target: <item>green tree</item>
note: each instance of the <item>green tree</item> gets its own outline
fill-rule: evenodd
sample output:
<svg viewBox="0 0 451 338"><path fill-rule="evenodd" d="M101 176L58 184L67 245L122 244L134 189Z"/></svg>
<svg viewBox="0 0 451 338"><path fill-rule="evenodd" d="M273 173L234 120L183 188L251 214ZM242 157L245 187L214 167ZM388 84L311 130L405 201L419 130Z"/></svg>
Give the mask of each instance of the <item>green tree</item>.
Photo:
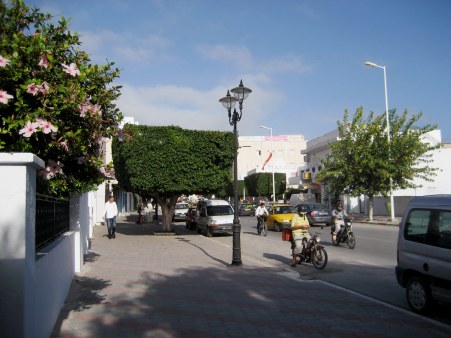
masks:
<svg viewBox="0 0 451 338"><path fill-rule="evenodd" d="M121 187L145 197L154 197L162 209L163 217L163 231L171 231L172 217L177 199L183 194L187 195L195 193L202 194L215 193L224 189L231 178L231 168L233 161L233 134L229 132L185 130L179 127L173 126L158 127L154 126L141 126L126 124L123 130L123 140L115 139L113 143L113 160L115 165L116 177Z"/></svg>
<svg viewBox="0 0 451 338"><path fill-rule="evenodd" d="M352 196L367 195L369 199L369 219L373 218L373 198L378 195L387 196L389 192L389 182L391 176L393 190L417 187L413 181L416 177L430 182L437 169L429 166L433 150L437 149L440 145L432 144L425 141L423 136L437 127L429 124L422 127L415 127L422 115L421 113L408 117L408 110L398 117L395 110L389 111L390 131L390 144L387 137L385 113L375 117L372 112L365 120L363 110L360 106L351 121L349 117L349 112L345 111L343 122L338 122L339 141L330 145L331 152L328 158L323 160L324 167L316 178L328 186L331 192L337 194L345 193Z"/></svg>
<svg viewBox="0 0 451 338"><path fill-rule="evenodd" d="M233 180L227 183L225 190L226 195L222 195L225 197L229 197L233 198L234 196L234 184ZM238 196L239 198L243 198L245 194L247 197L247 189L245 190L244 191L245 187L244 180L238 180ZM246 193L246 194L244 193L245 191Z"/></svg>
<svg viewBox="0 0 451 338"><path fill-rule="evenodd" d="M103 141L117 134L117 126L121 117L113 102L120 95L119 88L111 84L119 75L119 71L113 68L113 62L102 66L90 64L88 54L78 48L81 44L77 33L68 31L68 21L63 17L55 24L51 15L25 5L22 0L11 0L8 7L2 0L0 7L0 150L7 152L32 152L44 160L47 166L38 177L38 191L66 197L70 192L82 192L91 190L113 174L111 167L103 164L101 156Z"/></svg>
<svg viewBox="0 0 451 338"><path fill-rule="evenodd" d="M271 197L273 193L272 178L272 173L254 173L256 174L249 175L244 178L245 186L247 190L251 196L262 196ZM286 174L282 173L274 173L274 177L276 198L285 192L286 188Z"/></svg>

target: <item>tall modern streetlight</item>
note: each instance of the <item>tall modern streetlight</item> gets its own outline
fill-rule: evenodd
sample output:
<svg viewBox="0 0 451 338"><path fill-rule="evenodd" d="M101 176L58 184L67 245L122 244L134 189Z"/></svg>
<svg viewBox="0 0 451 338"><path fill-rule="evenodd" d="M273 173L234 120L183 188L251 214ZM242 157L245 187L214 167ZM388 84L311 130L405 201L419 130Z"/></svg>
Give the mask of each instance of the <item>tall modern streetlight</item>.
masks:
<svg viewBox="0 0 451 338"><path fill-rule="evenodd" d="M238 145L237 123L241 120L242 112L243 102L252 91L252 90L243 86L243 83L241 79L239 86L227 91L227 95L219 100L228 111L229 122L232 127L233 125L234 139L234 210L233 233L233 245L232 266L242 266L241 254L240 239L241 226L239 218L238 209L238 171L237 167ZM237 101L239 104L239 114L236 109L235 107L232 113L232 109L235 105ZM229 95L232 91L233 96Z"/></svg>
<svg viewBox="0 0 451 338"><path fill-rule="evenodd" d="M272 182L273 198L273 202L275 202L275 187L274 168L274 164L272 167ZM272 134L272 128L265 126L261 125L260 128L270 130L270 134L271 142L273 141Z"/></svg>
<svg viewBox="0 0 451 338"><path fill-rule="evenodd" d="M384 75L385 100L385 107L387 130L387 137L389 148L389 158L391 157L390 150L391 137L390 136L390 126L389 119L388 102L387 85L386 72L386 68L387 67L378 65L372 62L366 61L365 65L372 67L383 69ZM393 184L392 183L392 178L391 175L389 179L390 189L390 217L391 221L394 221L395 216L394 211L395 206L394 205L393 189L392 188Z"/></svg>

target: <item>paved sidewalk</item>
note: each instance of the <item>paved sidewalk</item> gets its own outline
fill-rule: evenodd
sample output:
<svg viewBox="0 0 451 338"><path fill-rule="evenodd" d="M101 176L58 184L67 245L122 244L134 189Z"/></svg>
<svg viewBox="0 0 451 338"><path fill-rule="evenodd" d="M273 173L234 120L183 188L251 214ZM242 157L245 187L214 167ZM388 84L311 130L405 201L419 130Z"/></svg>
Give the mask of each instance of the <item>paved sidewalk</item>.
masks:
<svg viewBox="0 0 451 338"><path fill-rule="evenodd" d="M280 268L265 267L243 256L244 267L230 267L232 253L230 247L222 246L213 240L184 229L184 225L175 225L175 235L151 234L162 225L138 224L120 217L116 239L107 239L105 226L96 226L89 256L82 272L76 276L52 337L253 337L451 337L451 327L393 307L319 281L302 281L297 271L303 266Z"/></svg>

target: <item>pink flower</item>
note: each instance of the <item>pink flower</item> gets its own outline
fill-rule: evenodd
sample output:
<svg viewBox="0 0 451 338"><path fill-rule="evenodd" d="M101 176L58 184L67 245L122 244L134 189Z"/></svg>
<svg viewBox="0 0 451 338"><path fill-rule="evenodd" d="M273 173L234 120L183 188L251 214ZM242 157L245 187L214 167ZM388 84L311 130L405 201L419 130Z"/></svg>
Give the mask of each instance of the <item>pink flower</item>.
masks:
<svg viewBox="0 0 451 338"><path fill-rule="evenodd" d="M54 175L54 174L55 173L51 172L50 167L46 167L40 171L39 174L41 176L46 180L50 180Z"/></svg>
<svg viewBox="0 0 451 338"><path fill-rule="evenodd" d="M19 130L19 134L23 134L23 136L28 138L29 137L35 132L37 131L37 129L40 125L40 123L39 122L35 122L31 123L29 120L26 125L21 129Z"/></svg>
<svg viewBox="0 0 451 338"><path fill-rule="evenodd" d="M32 83L27 86L27 93L29 93L33 95L34 96L38 94L39 92L40 86L35 84L36 83Z"/></svg>
<svg viewBox="0 0 451 338"><path fill-rule="evenodd" d="M4 104L7 104L9 99L11 99L14 97L6 92L7 91L0 90L0 102Z"/></svg>
<svg viewBox="0 0 451 338"><path fill-rule="evenodd" d="M29 93L33 95L34 96L36 96L38 93L47 94L50 88L48 83L44 81L41 85L38 85L34 83L29 84L27 87L27 93Z"/></svg>
<svg viewBox="0 0 451 338"><path fill-rule="evenodd" d="M51 171L52 171L56 174L63 174L62 167L64 167L64 165L58 161L59 162L56 162L50 159L48 162L48 166L49 166Z"/></svg>
<svg viewBox="0 0 451 338"><path fill-rule="evenodd" d="M48 58L46 56L42 56L39 62L39 66L46 68L50 65Z"/></svg>
<svg viewBox="0 0 451 338"><path fill-rule="evenodd" d="M67 73L74 77L77 75L80 75L80 71L78 69L76 64L74 63L72 63L68 66L62 63L63 71Z"/></svg>
<svg viewBox="0 0 451 338"><path fill-rule="evenodd" d="M81 118L82 117L84 117L86 113L87 112L91 110L92 106L91 104L87 103L83 103L78 106Z"/></svg>
<svg viewBox="0 0 451 338"><path fill-rule="evenodd" d="M48 180L52 178L57 174L63 174L62 168L64 165L59 162L60 161L56 162L52 160L49 160L45 168L40 171L39 173L44 179Z"/></svg>
<svg viewBox="0 0 451 338"><path fill-rule="evenodd" d="M63 141L60 141L59 143L64 149L64 150L68 152L69 150L68 143L67 145L67 140Z"/></svg>
<svg viewBox="0 0 451 338"><path fill-rule="evenodd" d="M102 105L96 104L95 105L91 107L90 111L95 114L96 113L101 116L102 115L101 106Z"/></svg>
<svg viewBox="0 0 451 338"><path fill-rule="evenodd" d="M5 58L1 55L0 56L0 67L6 67L10 62L9 60Z"/></svg>
<svg viewBox="0 0 451 338"><path fill-rule="evenodd" d="M46 95L48 92L50 88L48 83L45 80L40 86L40 87L39 91L43 94Z"/></svg>
<svg viewBox="0 0 451 338"><path fill-rule="evenodd" d="M51 132L56 132L58 128L56 127L46 120L42 119L37 119L36 122L39 123L39 126L44 134L48 134Z"/></svg>

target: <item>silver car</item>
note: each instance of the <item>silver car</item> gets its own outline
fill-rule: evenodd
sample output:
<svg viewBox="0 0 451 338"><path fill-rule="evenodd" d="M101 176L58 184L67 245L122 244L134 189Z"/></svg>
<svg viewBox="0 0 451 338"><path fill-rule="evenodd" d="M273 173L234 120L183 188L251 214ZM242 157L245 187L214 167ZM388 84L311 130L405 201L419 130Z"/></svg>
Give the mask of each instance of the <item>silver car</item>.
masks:
<svg viewBox="0 0 451 338"><path fill-rule="evenodd" d="M184 202L179 202L181 203L177 203L175 207L175 211L173 217L173 221L180 222L178 221L182 221L184 222L186 217L186 213L187 213L189 208L189 204Z"/></svg>

